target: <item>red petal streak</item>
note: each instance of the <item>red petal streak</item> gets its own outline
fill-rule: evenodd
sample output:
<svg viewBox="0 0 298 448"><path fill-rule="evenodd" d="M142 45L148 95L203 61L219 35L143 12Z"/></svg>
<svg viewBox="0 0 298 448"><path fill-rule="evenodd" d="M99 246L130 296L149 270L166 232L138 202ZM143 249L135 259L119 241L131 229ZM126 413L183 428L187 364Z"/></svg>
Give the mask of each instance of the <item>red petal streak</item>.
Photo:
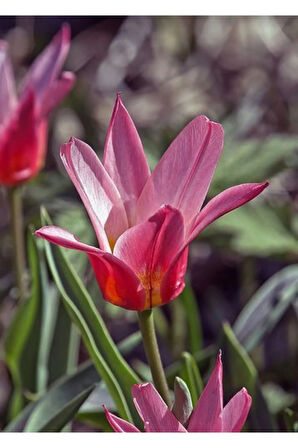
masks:
<svg viewBox="0 0 298 448"><path fill-rule="evenodd" d="M77 237L66 230L55 226L46 226L35 232L35 235L40 237L50 242L66 248L84 251L88 256L92 264L97 280L102 292L104 299L109 302L127 309L139 311L143 309L145 301L145 293L139 280L128 266L111 254L104 252L99 249L80 242Z"/></svg>
<svg viewBox="0 0 298 448"><path fill-rule="evenodd" d="M160 288L163 277L168 270L173 260L183 243L184 239L184 225L183 218L180 212L169 206L164 206L158 212L146 221L127 230L117 241L114 250L114 255L126 263L135 273L141 281L146 291L147 298L145 308L149 308L163 303Z"/></svg>

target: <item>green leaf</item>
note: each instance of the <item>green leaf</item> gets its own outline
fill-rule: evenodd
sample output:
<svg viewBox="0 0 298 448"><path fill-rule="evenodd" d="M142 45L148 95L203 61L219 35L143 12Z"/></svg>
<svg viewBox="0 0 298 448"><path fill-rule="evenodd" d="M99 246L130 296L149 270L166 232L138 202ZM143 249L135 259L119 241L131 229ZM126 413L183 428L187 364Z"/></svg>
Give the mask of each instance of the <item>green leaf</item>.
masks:
<svg viewBox="0 0 298 448"><path fill-rule="evenodd" d="M26 403L26 397L42 394L46 390L47 386L57 378L66 373L69 367L70 339L72 332L70 319L61 307L61 303L55 288L51 287L48 278L46 265L44 257L37 244L38 240L32 236L31 228L28 233L28 254L31 277L31 296L20 304L17 310L12 324L9 329L6 337L5 352L5 358L13 377L14 389L10 417L17 415ZM76 334L76 344L71 346L73 359L71 365L75 363L78 344L78 339Z"/></svg>
<svg viewBox="0 0 298 448"><path fill-rule="evenodd" d="M249 352L260 343L266 334L268 334L280 320L290 305L297 301L298 295L298 265L293 265L283 269L271 277L253 296L241 312L233 326L233 331L240 342Z"/></svg>
<svg viewBox="0 0 298 448"><path fill-rule="evenodd" d="M297 253L298 247L298 242L293 235L292 231L286 227L281 218L281 213L277 208L273 208L261 202L260 198L227 214L211 224L202 234L205 237L210 237L217 236L221 233L231 235L230 245L234 250L243 254L250 255L267 256L275 254L290 254Z"/></svg>
<svg viewBox="0 0 298 448"><path fill-rule="evenodd" d="M91 427L91 428L95 428L100 430L104 432L114 432L114 431L107 421L106 416L104 412L96 411L98 412L81 412L81 411L76 415L75 420L80 422Z"/></svg>
<svg viewBox="0 0 298 448"><path fill-rule="evenodd" d="M215 175L212 181L210 193L212 197L224 189L237 184L248 182L262 182L285 169L291 163L291 159L293 155L298 148L297 139L286 135L277 135L262 139L249 139L240 141L234 140L226 144L218 165Z"/></svg>
<svg viewBox="0 0 298 448"><path fill-rule="evenodd" d="M180 300L183 302L186 314L188 333L189 331L189 348L191 353L194 354L198 352L202 349L203 345L203 340L201 323L200 316L198 308L196 299L192 289L189 285L186 285L181 295L180 296Z"/></svg>
<svg viewBox="0 0 298 448"><path fill-rule="evenodd" d="M215 347L211 345L207 347L194 354L193 356L200 370L205 368L215 352ZM175 378L179 373L182 367L182 360L180 359L166 367L165 371L166 375L166 377L170 386L174 384Z"/></svg>
<svg viewBox="0 0 298 448"><path fill-rule="evenodd" d="M273 418L270 414L263 396L261 390L258 379L258 375L255 367L244 348L238 341L229 324L224 324L223 329L223 340L222 344L224 372L224 392L226 399L229 399L243 387L246 387L249 393L252 397L252 407L248 419L250 426L250 430L261 431L271 431L275 429L275 424Z"/></svg>
<svg viewBox="0 0 298 448"><path fill-rule="evenodd" d="M186 383L180 378L176 376L174 386L174 402L171 411L182 424L184 426L186 426L193 409L191 394L188 388Z"/></svg>
<svg viewBox="0 0 298 448"><path fill-rule="evenodd" d="M26 432L33 432L60 431L68 422L72 420L78 410L100 380L97 373L92 365L88 362L78 368L77 372L72 375L69 375L59 380L35 405L33 412L31 413L24 430Z"/></svg>
<svg viewBox="0 0 298 448"><path fill-rule="evenodd" d="M98 312L91 298L69 262L65 257L63 252L60 247L56 247L52 248L48 243L44 241L47 260L55 282L58 289L61 295L65 306L73 321L78 327L88 351L100 375L105 382L122 418L131 420L130 412L127 406L127 401L129 402L131 411L136 415L130 393L131 386L139 380L125 361L110 336L101 317ZM50 221L45 209L42 212L42 223L45 225L50 225ZM126 394L127 400L125 398L122 391ZM59 272L56 266L56 262L59 267Z"/></svg>
<svg viewBox="0 0 298 448"><path fill-rule="evenodd" d="M286 408L283 412L283 418L288 432L298 432L298 413L289 408Z"/></svg>
<svg viewBox="0 0 298 448"><path fill-rule="evenodd" d="M201 395L203 388L203 384L201 376L195 360L191 354L187 352L183 352L181 356L182 363L179 376L184 380L188 387L191 395L192 401L193 406L195 406L200 395Z"/></svg>
<svg viewBox="0 0 298 448"><path fill-rule="evenodd" d="M79 415L83 417L78 419L82 421L86 418L85 423L90 424L92 419L98 423L101 419L100 407L101 403L96 403L96 408L86 411L80 406L80 398L91 388L91 395L97 384L102 384L95 368L91 361L88 361L79 367L76 372L60 379L38 400L27 405L21 413L6 426L4 432L22 432L28 420L32 418L34 425L37 424L41 429L47 427L47 431L57 430L57 422L61 422L62 427L71 421L75 416L78 408L79 410ZM137 341L136 333L134 333L120 342L118 346L120 351L128 353L135 347L131 340ZM106 418L101 424L102 429L107 430L111 427L106 425ZM84 408L88 401L89 395L83 404ZM40 419L38 419L38 413L41 408L41 412ZM53 423L49 424L49 415L52 422ZM36 417L30 417L34 413ZM97 412L100 415L97 419ZM105 400L104 404L109 404ZM68 412L73 409L72 413ZM94 426L99 427L96 423ZM44 413L45 409L48 413ZM78 404L79 408L75 405Z"/></svg>
<svg viewBox="0 0 298 448"><path fill-rule="evenodd" d="M290 406L295 403L295 394L286 392L284 389L277 384L269 382L262 386L262 392L267 403L269 409L272 414L277 414L285 408Z"/></svg>

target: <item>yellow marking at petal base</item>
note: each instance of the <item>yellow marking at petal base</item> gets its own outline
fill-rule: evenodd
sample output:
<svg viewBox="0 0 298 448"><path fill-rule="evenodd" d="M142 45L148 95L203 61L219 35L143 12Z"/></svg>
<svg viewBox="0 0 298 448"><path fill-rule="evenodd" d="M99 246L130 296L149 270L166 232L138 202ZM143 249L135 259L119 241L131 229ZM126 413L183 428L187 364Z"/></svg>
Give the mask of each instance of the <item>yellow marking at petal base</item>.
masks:
<svg viewBox="0 0 298 448"><path fill-rule="evenodd" d="M109 238L108 240L111 250L112 254L113 252L116 241L116 239L114 238Z"/></svg>
<svg viewBox="0 0 298 448"><path fill-rule="evenodd" d="M160 289L161 283L165 272L160 271L156 271L152 273L145 272L137 274L137 275L141 282L145 290L146 295L144 309L148 309L152 307L157 306L162 304L162 298L160 293Z"/></svg>
<svg viewBox="0 0 298 448"><path fill-rule="evenodd" d="M122 298L118 295L117 291L116 282L114 277L110 275L111 276L108 276L105 286L105 294L111 303L117 305L121 305L122 302Z"/></svg>

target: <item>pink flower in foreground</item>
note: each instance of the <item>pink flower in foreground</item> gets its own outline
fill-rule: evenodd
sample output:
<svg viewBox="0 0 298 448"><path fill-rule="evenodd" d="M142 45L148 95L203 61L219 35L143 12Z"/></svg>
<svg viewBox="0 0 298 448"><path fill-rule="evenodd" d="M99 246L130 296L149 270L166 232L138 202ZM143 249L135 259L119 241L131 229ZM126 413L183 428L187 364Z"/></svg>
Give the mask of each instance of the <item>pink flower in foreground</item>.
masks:
<svg viewBox="0 0 298 448"><path fill-rule="evenodd" d="M61 69L69 50L70 40L70 31L68 26L64 25L60 31L46 48L38 57L29 70L23 83L19 97L17 97L14 79L5 41L0 41L0 183L9 186L14 186L24 182L34 177L43 166L47 143L47 122L48 114L73 86L75 78L72 73L64 72L59 79Z"/></svg>
<svg viewBox="0 0 298 448"><path fill-rule="evenodd" d="M179 295L184 287L184 277L187 265L188 245L201 231L217 218L249 201L262 192L268 184L243 184L227 189L215 197L201 210L223 146L223 128L218 124L210 121L204 116L199 116L189 123L172 143L151 174L145 156L141 141L130 116L118 95L107 134L102 164L91 148L81 141L73 138L61 147L61 159L83 202L93 225L100 248L92 247L82 243L68 231L54 226L44 227L36 232L37 236L64 247L84 251L89 257L105 300L122 307L139 311L167 303Z"/></svg>
<svg viewBox="0 0 298 448"><path fill-rule="evenodd" d="M245 422L251 406L251 397L244 388L234 395L225 407L223 407L222 368L221 356L219 353L215 367L206 386L203 391L198 401L196 406L189 419L187 425L183 426L172 413L151 383L147 383L133 386L132 391L133 400L137 410L144 423L145 432L240 432ZM135 426L111 413L105 408L106 417L113 429L117 432L140 432Z"/></svg>

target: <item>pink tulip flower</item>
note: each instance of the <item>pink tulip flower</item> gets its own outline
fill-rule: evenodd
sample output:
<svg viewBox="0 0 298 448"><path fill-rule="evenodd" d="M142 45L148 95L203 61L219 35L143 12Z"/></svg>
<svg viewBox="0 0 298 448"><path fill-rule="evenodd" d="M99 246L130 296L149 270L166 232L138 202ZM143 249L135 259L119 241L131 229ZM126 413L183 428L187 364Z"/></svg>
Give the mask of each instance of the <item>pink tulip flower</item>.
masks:
<svg viewBox="0 0 298 448"><path fill-rule="evenodd" d="M102 163L86 143L74 138L61 147L61 157L67 172L76 188L88 213L98 239L99 249L80 242L70 231L53 226L44 227L37 231L36 235L63 247L84 251L89 257L105 300L127 309L140 311L169 302L180 294L184 287L184 277L187 265L188 245L201 231L217 218L249 201L261 193L268 184L249 183L232 187L219 194L202 207L223 146L223 128L204 116L199 116L189 123L172 143L151 174L145 156L141 141L133 122L118 95L106 138Z"/></svg>
<svg viewBox="0 0 298 448"><path fill-rule="evenodd" d="M148 383L132 386L132 394L135 406L140 416L144 423L144 428L146 432L240 432L245 422L251 406L251 397L243 387L223 408L222 371L221 355L219 353L215 367L206 386L201 395L194 410L190 416L187 425L182 425L170 410L152 384ZM111 413L105 408L106 417L112 428L117 432L140 432L135 426Z"/></svg>
<svg viewBox="0 0 298 448"><path fill-rule="evenodd" d="M0 40L0 184L8 186L15 186L31 179L40 171L44 162L47 144L47 122L49 113L63 97L67 94L74 84L75 78L73 74L68 72L63 72L60 78L60 72L69 50L70 42L70 28L65 24L60 31L46 48L37 58L29 70L22 85L19 97L17 97L14 79L6 42Z"/></svg>

